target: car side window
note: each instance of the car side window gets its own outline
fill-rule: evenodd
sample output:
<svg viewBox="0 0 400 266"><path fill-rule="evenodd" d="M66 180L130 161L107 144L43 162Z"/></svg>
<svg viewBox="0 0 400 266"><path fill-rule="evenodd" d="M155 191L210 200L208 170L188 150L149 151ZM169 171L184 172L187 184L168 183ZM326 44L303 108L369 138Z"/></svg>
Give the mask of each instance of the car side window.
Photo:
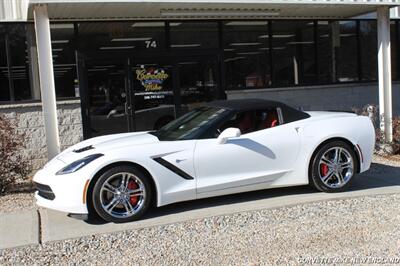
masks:
<svg viewBox="0 0 400 266"><path fill-rule="evenodd" d="M235 128L239 128L242 134L245 134L260 130L274 127L280 125L278 113L276 108L267 108L269 109L257 110L252 110L240 112L234 115L230 120L225 122L218 127L215 133L215 137L218 137L219 134L227 128L231 127Z"/></svg>
<svg viewBox="0 0 400 266"><path fill-rule="evenodd" d="M258 118L257 130L261 130L270 128L275 127L280 125L279 117L278 112L276 108L269 108L271 109L263 110L259 111L257 116Z"/></svg>

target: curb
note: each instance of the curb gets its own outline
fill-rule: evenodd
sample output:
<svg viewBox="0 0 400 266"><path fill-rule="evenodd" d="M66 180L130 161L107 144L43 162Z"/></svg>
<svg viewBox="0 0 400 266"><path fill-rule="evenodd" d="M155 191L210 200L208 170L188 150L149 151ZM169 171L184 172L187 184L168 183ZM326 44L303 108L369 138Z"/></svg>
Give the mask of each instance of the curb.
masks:
<svg viewBox="0 0 400 266"><path fill-rule="evenodd" d="M31 245L38 245L40 242L40 238L39 231L40 225L39 218L37 210L31 210L15 213L6 213L0 215L0 250L10 248L21 247Z"/></svg>

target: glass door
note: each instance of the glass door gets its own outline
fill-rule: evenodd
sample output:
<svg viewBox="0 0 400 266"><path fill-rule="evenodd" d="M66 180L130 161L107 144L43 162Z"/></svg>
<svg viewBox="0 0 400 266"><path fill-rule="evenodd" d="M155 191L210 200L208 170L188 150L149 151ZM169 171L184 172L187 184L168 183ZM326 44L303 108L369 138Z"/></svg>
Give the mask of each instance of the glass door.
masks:
<svg viewBox="0 0 400 266"><path fill-rule="evenodd" d="M96 55L87 60L83 59L83 56L79 57L78 72L82 104L82 108L85 138L109 134L137 131L146 131L157 130L177 117L206 102L218 99L220 94L220 85L218 56L165 56L159 57L149 56L142 58L132 57L119 59Z"/></svg>
<svg viewBox="0 0 400 266"><path fill-rule="evenodd" d="M132 102L134 127L133 130L138 131L156 130L175 119L176 115L174 93L174 70L173 65L168 62L157 62L146 60L136 60L131 66L131 87L133 98Z"/></svg>
<svg viewBox="0 0 400 266"><path fill-rule="evenodd" d="M195 56L181 57L176 57L167 57L155 63L147 60L138 60L132 59L132 88L134 96L133 103L133 113L135 128L136 131L150 130L157 130L177 117L206 102L218 99L219 95L219 86L218 63L216 56L194 57Z"/></svg>
<svg viewBox="0 0 400 266"><path fill-rule="evenodd" d="M130 127L129 107L129 103L127 95L127 86L126 63L123 61L89 61L86 66L88 102L89 108L90 130L90 137L116 133L128 132Z"/></svg>

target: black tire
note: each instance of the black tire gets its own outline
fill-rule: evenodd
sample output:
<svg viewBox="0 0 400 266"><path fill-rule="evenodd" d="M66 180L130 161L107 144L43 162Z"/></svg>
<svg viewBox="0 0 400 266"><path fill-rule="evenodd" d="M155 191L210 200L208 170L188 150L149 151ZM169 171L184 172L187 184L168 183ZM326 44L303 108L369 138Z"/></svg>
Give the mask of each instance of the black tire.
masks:
<svg viewBox="0 0 400 266"><path fill-rule="evenodd" d="M351 185L357 172L359 165L358 159L354 150L352 146L342 141L332 141L325 144L317 150L313 157L311 161L310 170L310 184L316 189L320 191L329 193L340 192L347 190ZM350 168L345 168L342 170L339 168L336 173L335 170L338 168L333 167L331 168L327 166L321 166L320 161L321 163L322 156L327 155L334 153L336 149L344 153L338 159L342 158L342 163L344 165L343 158L351 157L352 163L347 163L352 166L352 174L350 174ZM334 169L331 177L324 182L323 182L322 178L326 176L330 176L329 174L323 175L323 167L327 167L328 170L324 170L324 173L331 171L331 169ZM338 178L339 174L343 178ZM346 175L342 176L344 172ZM343 182L339 183L341 179ZM348 180L345 182L343 181Z"/></svg>
<svg viewBox="0 0 400 266"><path fill-rule="evenodd" d="M148 176L133 166L118 166L108 170L100 176L93 187L92 196L92 200L94 209L99 216L107 222L122 223L138 220L148 209L151 203L153 194L152 187ZM127 183L133 180L140 183L143 190L142 196L138 196L137 202L141 205L136 205L138 209L126 216L120 215L122 216L117 215L118 211L122 213L124 208L128 211L124 204L128 203L131 204L131 198L126 192L123 197L121 193L117 194L121 203L118 203L115 207L111 209L112 214L105 210L107 197L111 198L109 203L114 200L116 201L117 193L105 192L103 185L106 181L109 182L113 181L116 184L120 178L122 180L122 173L129 177ZM121 189L122 182L118 185L113 187L118 190ZM126 184L126 188L128 189L128 184ZM114 208L117 210L113 212Z"/></svg>

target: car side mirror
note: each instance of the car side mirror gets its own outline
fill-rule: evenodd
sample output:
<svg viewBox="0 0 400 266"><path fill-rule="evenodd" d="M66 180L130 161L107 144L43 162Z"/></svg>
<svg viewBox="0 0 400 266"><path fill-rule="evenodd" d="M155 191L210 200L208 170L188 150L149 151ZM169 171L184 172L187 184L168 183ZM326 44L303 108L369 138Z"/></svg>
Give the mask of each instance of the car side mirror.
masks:
<svg viewBox="0 0 400 266"><path fill-rule="evenodd" d="M218 144L225 144L228 140L232 138L239 137L241 136L241 132L240 129L236 128L227 128L218 136L217 141Z"/></svg>

